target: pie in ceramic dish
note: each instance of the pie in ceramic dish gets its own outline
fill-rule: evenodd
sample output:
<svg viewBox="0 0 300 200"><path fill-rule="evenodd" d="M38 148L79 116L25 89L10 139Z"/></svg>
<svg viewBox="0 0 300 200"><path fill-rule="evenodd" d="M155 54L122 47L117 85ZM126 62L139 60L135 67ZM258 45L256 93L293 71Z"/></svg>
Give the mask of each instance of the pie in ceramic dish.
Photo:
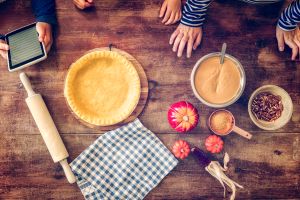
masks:
<svg viewBox="0 0 300 200"><path fill-rule="evenodd" d="M112 51L95 51L85 55L72 64L68 72L65 83L64 94L68 104L72 111L82 120L90 124L100 126L107 126L116 124L128 118L137 106L140 97L141 87L139 76L133 64L123 56L116 52Z"/></svg>

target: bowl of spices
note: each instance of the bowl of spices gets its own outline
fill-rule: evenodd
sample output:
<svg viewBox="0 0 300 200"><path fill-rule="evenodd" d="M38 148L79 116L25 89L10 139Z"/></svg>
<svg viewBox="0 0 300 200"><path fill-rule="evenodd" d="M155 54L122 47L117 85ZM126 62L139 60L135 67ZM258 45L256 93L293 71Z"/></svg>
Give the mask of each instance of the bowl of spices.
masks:
<svg viewBox="0 0 300 200"><path fill-rule="evenodd" d="M291 98L287 92L282 88L275 85L266 85L261 87L254 91L249 100L248 105L248 112L251 119L255 125L262 129L267 130L275 130L280 128L287 124L291 118L293 111L293 104Z"/></svg>

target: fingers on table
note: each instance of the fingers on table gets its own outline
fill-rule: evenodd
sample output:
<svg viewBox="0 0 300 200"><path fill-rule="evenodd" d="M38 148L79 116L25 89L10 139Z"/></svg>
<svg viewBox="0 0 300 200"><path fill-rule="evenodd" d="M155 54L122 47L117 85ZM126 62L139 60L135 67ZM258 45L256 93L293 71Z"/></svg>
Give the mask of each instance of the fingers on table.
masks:
<svg viewBox="0 0 300 200"><path fill-rule="evenodd" d="M187 47L187 58L190 58L192 53L192 50L196 50L199 45L201 41L202 36L202 32L201 31L198 33L194 33L190 34Z"/></svg>
<svg viewBox="0 0 300 200"><path fill-rule="evenodd" d="M176 14L173 12L172 11L170 18L169 19L165 24L165 25L169 25L174 23Z"/></svg>
<svg viewBox="0 0 300 200"><path fill-rule="evenodd" d="M193 45L193 48L195 51L200 44L202 39L202 32L200 32L196 37L195 41Z"/></svg>
<svg viewBox="0 0 300 200"><path fill-rule="evenodd" d="M178 49L177 54L178 57L181 57L184 49L186 45L187 41L188 43L188 38L189 38L187 34L183 34L183 38L182 36Z"/></svg>
<svg viewBox="0 0 300 200"><path fill-rule="evenodd" d="M167 25L173 24L177 22L181 19L181 11L177 12L172 12L170 17L169 20L164 24Z"/></svg>
<svg viewBox="0 0 300 200"><path fill-rule="evenodd" d="M78 8L83 10L84 9L88 7L91 7L93 4L93 0L86 0L88 1L84 0L73 0L73 2Z"/></svg>
<svg viewBox="0 0 300 200"><path fill-rule="evenodd" d="M297 33L294 37L294 41L298 48L298 52L299 58L300 60L300 35L297 35Z"/></svg>
<svg viewBox="0 0 300 200"><path fill-rule="evenodd" d="M192 53L193 48L195 51L196 49L199 45L201 41L202 36L202 32L196 33L196 34L191 32L187 33L185 33L179 29L176 29L173 33L170 38L169 44L174 46L172 47L173 52L177 52L177 56L180 57L182 56L185 46L187 46L187 57L190 58Z"/></svg>
<svg viewBox="0 0 300 200"><path fill-rule="evenodd" d="M295 60L298 54L299 50L299 48L296 43L295 43L293 38L288 36L285 36L284 34L284 40L287 45L292 49L292 55L291 59L294 60Z"/></svg>
<svg viewBox="0 0 300 200"><path fill-rule="evenodd" d="M162 23L166 23L171 16L172 12L170 9L167 9L163 19L162 22Z"/></svg>
<svg viewBox="0 0 300 200"><path fill-rule="evenodd" d="M199 45L201 41L202 36L202 32L198 32L200 33L194 34L194 33L189 35L187 47L187 58L190 58L192 53L193 48L195 51Z"/></svg>
<svg viewBox="0 0 300 200"><path fill-rule="evenodd" d="M160 10L159 16L160 18L163 17L166 11L167 7L167 1L164 1Z"/></svg>
<svg viewBox="0 0 300 200"><path fill-rule="evenodd" d="M175 14L175 17L172 23L173 24L177 22L181 19L182 13L181 15L181 10L179 11Z"/></svg>
<svg viewBox="0 0 300 200"><path fill-rule="evenodd" d="M86 3L85 1L85 8L93 6L93 0L91 4L88 0Z"/></svg>
<svg viewBox="0 0 300 200"><path fill-rule="evenodd" d="M276 35L278 46L279 51L284 51L284 36L282 32L278 32L277 30Z"/></svg>
<svg viewBox="0 0 300 200"><path fill-rule="evenodd" d="M169 43L171 46L173 44L175 39L179 33L180 32L177 28L173 33L170 38Z"/></svg>
<svg viewBox="0 0 300 200"><path fill-rule="evenodd" d="M178 49L178 47L181 41L184 36L184 33L180 32L179 31L178 35L177 35L173 45L173 49L172 47L173 52L176 52Z"/></svg>
<svg viewBox="0 0 300 200"><path fill-rule="evenodd" d="M76 7L80 9L84 9L83 5L77 0L73 0L74 5L76 5Z"/></svg>

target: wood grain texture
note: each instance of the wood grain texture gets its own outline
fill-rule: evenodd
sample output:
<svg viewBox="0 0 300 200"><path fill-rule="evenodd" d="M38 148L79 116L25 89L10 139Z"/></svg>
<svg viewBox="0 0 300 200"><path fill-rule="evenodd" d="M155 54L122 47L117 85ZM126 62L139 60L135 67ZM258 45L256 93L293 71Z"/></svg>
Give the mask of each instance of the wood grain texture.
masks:
<svg viewBox="0 0 300 200"><path fill-rule="evenodd" d="M299 147L292 142L298 140L299 145L299 134L295 133L281 133L276 135L270 134L262 134L250 141L234 135L225 138L225 150L228 152L232 159L230 163L228 175L245 187L243 190L238 190L238 199L296 199L300 198L298 191L299 177L299 172L300 168L299 163ZM71 185L67 183L62 170L59 164L53 164L41 137L38 135L7 135L0 141L1 147L6 150L1 152L0 179L1 189L0 196L4 198L24 197L28 196L31 199L36 199L50 198L59 199L63 198L72 199L83 199L76 185ZM203 169L201 168L193 157L189 157L187 160L180 162L178 166L146 197L149 199L222 199L223 191L222 186ZM69 151L71 160L77 156L95 140L99 136L98 134L90 135L83 134L71 135L67 134L62 137ZM194 145L203 146L207 134L192 134L183 136L175 134L163 134L159 136L163 143L170 149L175 141L182 138ZM221 160L221 154L216 159Z"/></svg>
<svg viewBox="0 0 300 200"><path fill-rule="evenodd" d="M147 102L148 92L149 91L148 84L148 80L145 72L142 66L133 56L122 50L115 48L111 46L112 47L106 47L96 48L89 51L84 54L86 54L91 52L100 51L114 51L125 57L126 59L130 61L136 70L140 78L141 90L139 101L134 110L131 114L129 114L131 115L121 122L113 125L107 126L99 126L86 122L78 117L72 110L68 104L67 99L66 102L67 104L69 109L73 116L83 124L95 130L106 131L112 130L120 127L136 119L142 112Z"/></svg>
<svg viewBox="0 0 300 200"><path fill-rule="evenodd" d="M103 0L95 1L95 8L82 12L74 8L72 1L56 1L58 24L54 44L47 60L24 70L31 77L35 90L41 92L70 154L70 161L91 144L103 131L93 129L80 124L69 111L63 96L64 79L70 64L87 51L111 43L135 57L142 65L149 81L149 98L144 110L139 117L143 124L158 136L169 149L177 139L185 139L192 144L204 148L204 139L211 134L206 125L207 116L214 110L203 105L193 95L189 79L193 66L200 57L212 52L219 51L223 42L228 44L227 52L240 60L246 70L247 82L245 91L237 103L227 108L236 116L236 125L253 133L253 138L249 141L234 134L225 137L225 149L231 157L228 175L246 188L238 191L237 199L300 199L300 63L290 61L290 50L280 53L277 49L275 34L275 25L280 12L289 2L266 6L249 5L235 0L218 0L211 3L204 28L204 35L200 48L195 51L190 59L176 57L167 41L177 25L163 26L157 16L162 0ZM4 60L0 60L0 199L83 199L77 186L68 184L59 165L53 163L26 105L24 101L26 94L20 83L17 73L9 73ZM194 158L190 157L178 165L145 199L223 199L223 189L219 183L198 166ZM291 96L294 104L294 111L291 121L281 129L274 131L262 131L251 122L247 112L248 99L255 89L266 84L275 84L287 90ZM168 124L166 115L169 105L180 100L187 100L196 106L200 114L200 123L190 134L177 134ZM30 0L10 0L0 6L0 32L5 33L23 25L31 23L34 19L30 6Z"/></svg>

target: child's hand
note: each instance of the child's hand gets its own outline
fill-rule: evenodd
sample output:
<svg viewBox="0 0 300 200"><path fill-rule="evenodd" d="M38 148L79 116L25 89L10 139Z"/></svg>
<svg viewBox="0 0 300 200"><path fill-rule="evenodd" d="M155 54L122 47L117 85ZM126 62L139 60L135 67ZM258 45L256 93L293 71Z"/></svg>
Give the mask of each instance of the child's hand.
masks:
<svg viewBox="0 0 300 200"><path fill-rule="evenodd" d="M292 50L292 55L291 59L294 60L296 59L297 55L299 55L300 51L300 30L298 26L295 30L289 31L285 31L281 29L281 28L277 26L276 30L276 34L278 45L279 51L284 51L285 44L289 46Z"/></svg>
<svg viewBox="0 0 300 200"><path fill-rule="evenodd" d="M164 15L164 17L162 21L165 25L173 24L180 20L181 18L181 0L164 0L164 1L160 10L159 18L160 17L161 19Z"/></svg>
<svg viewBox="0 0 300 200"><path fill-rule="evenodd" d="M39 35L39 41L44 43L47 53L50 49L52 45L53 41L52 32L52 28L50 24L43 22L38 22L36 26L37 31Z"/></svg>
<svg viewBox="0 0 300 200"><path fill-rule="evenodd" d="M7 59L7 53L9 49L9 47L4 40L0 40L0 55L5 59Z"/></svg>
<svg viewBox="0 0 300 200"><path fill-rule="evenodd" d="M94 5L93 0L73 0L73 2L77 7L78 8L82 10L86 8L91 7Z"/></svg>
<svg viewBox="0 0 300 200"><path fill-rule="evenodd" d="M52 29L50 24L42 22L38 22L36 26L37 31L39 35L39 40L40 42L44 42L45 47L47 52L49 52L50 49L53 42L52 33ZM6 44L4 40L0 40L0 54L3 58L7 59L7 51L9 50L9 46Z"/></svg>
<svg viewBox="0 0 300 200"><path fill-rule="evenodd" d="M195 50L199 45L201 41L202 37L202 28L200 27L191 27L181 24L179 24L177 28L173 33L170 38L170 40L169 42L171 46L173 43L173 51L176 52L177 50L177 56L180 57L181 57L184 49L187 44L187 58L191 57L192 49Z"/></svg>

